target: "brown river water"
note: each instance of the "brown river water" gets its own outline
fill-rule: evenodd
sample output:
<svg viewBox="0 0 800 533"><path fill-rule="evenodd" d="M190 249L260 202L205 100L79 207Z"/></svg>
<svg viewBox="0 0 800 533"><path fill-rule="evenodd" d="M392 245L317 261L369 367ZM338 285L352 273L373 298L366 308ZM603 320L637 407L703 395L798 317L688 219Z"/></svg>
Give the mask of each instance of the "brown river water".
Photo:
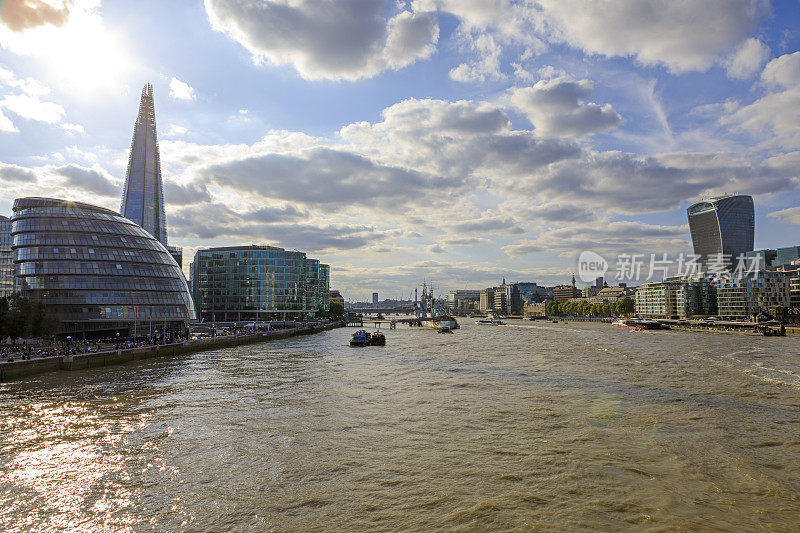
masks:
<svg viewBox="0 0 800 533"><path fill-rule="evenodd" d="M277 342L71 373L54 373L0 385L0 530L124 531L499 530L576 531L797 530L800 524L800 339L674 332L630 332L607 324L511 322L507 327L478 326L462 318L462 329L449 336L403 326L387 333L386 347L349 348L350 328Z"/></svg>

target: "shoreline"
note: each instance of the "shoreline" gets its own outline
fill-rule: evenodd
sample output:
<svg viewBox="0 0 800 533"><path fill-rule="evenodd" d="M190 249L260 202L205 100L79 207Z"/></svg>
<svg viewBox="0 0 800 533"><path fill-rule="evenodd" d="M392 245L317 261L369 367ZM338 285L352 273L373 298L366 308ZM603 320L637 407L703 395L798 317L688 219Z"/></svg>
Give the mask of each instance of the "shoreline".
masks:
<svg viewBox="0 0 800 533"><path fill-rule="evenodd" d="M77 370L122 364L132 361L189 354L223 348L228 348L278 340L297 336L314 334L342 327L340 321L318 326L308 326L256 333L251 335L214 337L192 340L180 343L131 348L61 356L55 356L25 360L16 360L12 362L0 362L0 383L48 372Z"/></svg>

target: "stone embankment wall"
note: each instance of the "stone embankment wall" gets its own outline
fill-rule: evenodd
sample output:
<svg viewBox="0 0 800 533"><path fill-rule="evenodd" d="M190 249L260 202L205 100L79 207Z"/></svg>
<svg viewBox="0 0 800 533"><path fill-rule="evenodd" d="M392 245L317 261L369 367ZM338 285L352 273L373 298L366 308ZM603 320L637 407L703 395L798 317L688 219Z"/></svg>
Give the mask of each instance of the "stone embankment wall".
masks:
<svg viewBox="0 0 800 533"><path fill-rule="evenodd" d="M51 371L66 371L113 365L138 360L179 355L246 345L317 333L340 327L340 322L316 326L303 326L287 329L261 332L250 335L235 335L205 338L180 343L86 353L64 356L16 360L12 362L0 362L0 382Z"/></svg>

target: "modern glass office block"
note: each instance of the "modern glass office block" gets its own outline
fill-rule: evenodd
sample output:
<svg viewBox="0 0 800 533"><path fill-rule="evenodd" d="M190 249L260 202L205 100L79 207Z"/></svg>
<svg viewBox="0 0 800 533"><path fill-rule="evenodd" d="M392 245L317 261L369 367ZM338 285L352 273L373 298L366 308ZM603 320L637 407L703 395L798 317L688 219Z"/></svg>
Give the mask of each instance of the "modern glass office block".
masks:
<svg viewBox="0 0 800 533"><path fill-rule="evenodd" d="M687 213L694 250L703 266L707 269L717 253L727 255L726 266L730 267L735 264L738 256L754 249L754 206L752 197L744 195L718 197L694 204L688 208Z"/></svg>
<svg viewBox="0 0 800 533"><path fill-rule="evenodd" d="M8 217L0 216L0 296L8 296L14 292L14 271L11 232L11 221Z"/></svg>
<svg viewBox="0 0 800 533"><path fill-rule="evenodd" d="M194 307L183 273L162 243L131 221L108 209L82 203L46 198L23 198L14 201L12 221L13 252L17 287L26 297L44 302L48 313L57 315L62 321L62 335L101 337L115 335L145 337L153 335L173 336L183 331L188 321L196 318Z"/></svg>
<svg viewBox="0 0 800 533"><path fill-rule="evenodd" d="M268 246L237 246L198 250L195 255L192 269L194 294L199 314L205 321L246 321L305 317L329 309L330 266L306 257L306 253Z"/></svg>

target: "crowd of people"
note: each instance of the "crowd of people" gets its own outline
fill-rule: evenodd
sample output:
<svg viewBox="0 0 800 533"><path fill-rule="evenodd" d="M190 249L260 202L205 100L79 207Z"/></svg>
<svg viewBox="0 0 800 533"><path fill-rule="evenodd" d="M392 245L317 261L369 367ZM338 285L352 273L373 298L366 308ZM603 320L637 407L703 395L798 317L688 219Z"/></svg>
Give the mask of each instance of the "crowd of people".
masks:
<svg viewBox="0 0 800 533"><path fill-rule="evenodd" d="M121 339L117 338L92 340L75 340L68 338L48 344L12 344L0 345L0 362L13 362L17 360L29 360L37 358L56 357L62 357L66 355L75 355L100 352L106 350L118 350L157 345L165 343L160 339L156 338L134 339ZM172 340L166 342L183 342L185 337L178 337Z"/></svg>

